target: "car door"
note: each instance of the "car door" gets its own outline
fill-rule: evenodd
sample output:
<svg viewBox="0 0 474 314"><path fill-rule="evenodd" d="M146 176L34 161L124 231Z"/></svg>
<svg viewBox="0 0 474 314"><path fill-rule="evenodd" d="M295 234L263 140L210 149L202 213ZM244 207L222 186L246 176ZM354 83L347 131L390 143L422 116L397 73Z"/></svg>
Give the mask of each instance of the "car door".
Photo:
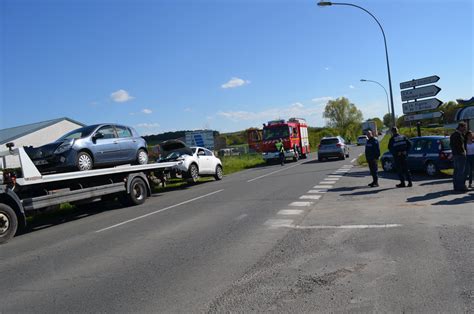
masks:
<svg viewBox="0 0 474 314"><path fill-rule="evenodd" d="M202 174L207 174L211 173L211 169L210 171L212 161L210 159L211 152L204 148L198 148L197 151L197 156L199 163L199 172Z"/></svg>
<svg viewBox="0 0 474 314"><path fill-rule="evenodd" d="M116 125L115 128L118 136L117 140L119 143L121 154L123 154L125 159L129 161L133 161L136 159L137 155L138 148L137 144L137 140L134 138L130 129L124 126L120 126Z"/></svg>
<svg viewBox="0 0 474 314"><path fill-rule="evenodd" d="M94 159L95 164L102 164L115 163L124 160L124 155L120 148L119 142L118 142L115 130L112 125L106 125L108 126L103 126L96 131L92 138L93 142L92 149L93 149Z"/></svg>
<svg viewBox="0 0 474 314"><path fill-rule="evenodd" d="M413 142L412 146L408 154L408 160L407 158L409 168L415 170L419 170L423 168L424 153L423 148L425 145L426 140L424 139L414 139Z"/></svg>

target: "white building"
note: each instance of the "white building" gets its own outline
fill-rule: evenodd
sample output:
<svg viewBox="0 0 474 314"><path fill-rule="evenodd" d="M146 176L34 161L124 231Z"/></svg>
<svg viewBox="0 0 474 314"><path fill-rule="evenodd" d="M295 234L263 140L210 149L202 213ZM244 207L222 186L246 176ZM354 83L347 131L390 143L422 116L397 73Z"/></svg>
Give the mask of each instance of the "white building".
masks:
<svg viewBox="0 0 474 314"><path fill-rule="evenodd" d="M65 117L56 119L20 126L0 130L0 151L8 150L5 144L12 142L14 143L15 147L29 146L38 147L53 142L66 133L86 125ZM0 168L15 168L20 166L19 161L17 156L7 156L5 157L0 157Z"/></svg>

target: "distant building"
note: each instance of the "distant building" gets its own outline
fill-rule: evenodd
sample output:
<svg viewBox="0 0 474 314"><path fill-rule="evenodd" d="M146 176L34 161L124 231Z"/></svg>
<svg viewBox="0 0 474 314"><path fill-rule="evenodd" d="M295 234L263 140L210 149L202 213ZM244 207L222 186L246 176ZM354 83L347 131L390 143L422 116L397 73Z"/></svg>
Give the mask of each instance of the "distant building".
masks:
<svg viewBox="0 0 474 314"><path fill-rule="evenodd" d="M66 117L24 125L0 130L0 152L8 149L5 144L11 142L15 143L15 147L30 146L37 147L54 141L66 133L78 128L85 126L84 124L68 118ZM20 166L19 161L17 156L8 156L6 157L0 157L0 168L15 168Z"/></svg>
<svg viewBox="0 0 474 314"><path fill-rule="evenodd" d="M195 131L190 131L185 133L185 143L189 146L197 146L204 147L210 150L214 150L215 148L214 131L210 130L199 130Z"/></svg>

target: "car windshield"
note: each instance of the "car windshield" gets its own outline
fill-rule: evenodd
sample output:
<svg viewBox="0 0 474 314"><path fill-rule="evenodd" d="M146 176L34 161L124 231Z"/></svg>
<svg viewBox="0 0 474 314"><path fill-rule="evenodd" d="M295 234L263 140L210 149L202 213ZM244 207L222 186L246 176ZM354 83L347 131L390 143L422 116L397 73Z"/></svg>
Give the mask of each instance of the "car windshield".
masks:
<svg viewBox="0 0 474 314"><path fill-rule="evenodd" d="M328 139L322 139L321 141L321 145L333 145L338 143L340 141L336 138L332 138Z"/></svg>
<svg viewBox="0 0 474 314"><path fill-rule="evenodd" d="M278 126L274 127L268 127L263 130L263 140L271 140L281 138L287 138L289 135L289 130L288 126Z"/></svg>
<svg viewBox="0 0 474 314"><path fill-rule="evenodd" d="M164 157L161 158L161 160L169 160L178 158L185 155L189 155L187 151L176 150L171 152Z"/></svg>
<svg viewBox="0 0 474 314"><path fill-rule="evenodd" d="M57 140L58 141L63 141L69 139L74 139L83 138L88 136L95 130L97 126L85 126L87 127L80 128L72 131L64 135Z"/></svg>

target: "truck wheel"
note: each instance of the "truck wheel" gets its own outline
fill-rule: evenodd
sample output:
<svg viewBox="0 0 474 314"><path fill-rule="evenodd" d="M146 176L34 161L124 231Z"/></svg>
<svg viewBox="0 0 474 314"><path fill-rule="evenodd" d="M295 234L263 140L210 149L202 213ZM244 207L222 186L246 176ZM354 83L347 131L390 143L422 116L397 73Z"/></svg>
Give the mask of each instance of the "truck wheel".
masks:
<svg viewBox="0 0 474 314"><path fill-rule="evenodd" d="M93 161L91 156L86 152L79 152L76 159L76 166L79 171L91 170L93 167Z"/></svg>
<svg viewBox="0 0 474 314"><path fill-rule="evenodd" d="M143 149L139 149L137 153L136 162L136 164L140 165L144 165L148 163L148 156L147 152Z"/></svg>
<svg viewBox="0 0 474 314"><path fill-rule="evenodd" d="M216 168L215 179L217 180L221 180L223 177L223 170L221 166L219 165L217 165Z"/></svg>
<svg viewBox="0 0 474 314"><path fill-rule="evenodd" d="M0 244L5 243L12 238L15 234L17 230L18 226L18 220L16 215L14 211L11 207L4 204L0 204Z"/></svg>
<svg viewBox="0 0 474 314"><path fill-rule="evenodd" d="M145 183L142 179L138 178L134 178L130 186L130 192L128 195L127 193L126 202L129 205L139 205L144 203L146 199L147 193L147 188ZM118 199L122 202L123 204L123 200Z"/></svg>
<svg viewBox="0 0 474 314"><path fill-rule="evenodd" d="M188 174L187 175L189 184L190 183L195 183L198 181L199 177L199 172L198 168L196 164L191 164L188 170Z"/></svg>

